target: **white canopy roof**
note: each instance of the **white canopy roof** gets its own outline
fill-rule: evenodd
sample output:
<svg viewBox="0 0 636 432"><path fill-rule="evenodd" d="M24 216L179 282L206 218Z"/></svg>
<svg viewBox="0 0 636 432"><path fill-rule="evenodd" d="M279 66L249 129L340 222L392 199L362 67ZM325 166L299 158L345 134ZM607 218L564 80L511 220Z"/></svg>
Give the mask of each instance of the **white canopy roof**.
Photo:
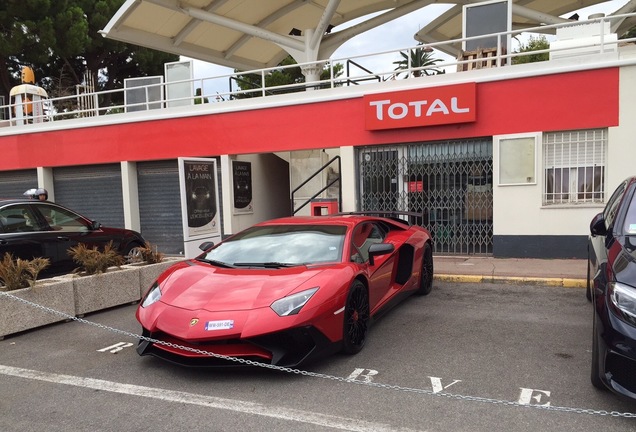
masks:
<svg viewBox="0 0 636 432"><path fill-rule="evenodd" d="M566 0L562 1L548 0L514 0L512 8L512 30L518 30L566 22L570 22L568 15L576 10L606 2L591 0ZM414 37L418 42L429 43L454 40L462 37L462 13L463 5L476 2L464 1L457 1L455 5L417 32ZM613 20L612 32L623 33L636 23L632 20ZM619 15L633 12L636 8L636 0L630 0L622 7L616 11L612 11L612 15ZM446 45L440 48L449 54L458 55L459 44L453 48ZM579 20L587 20L588 16L580 16ZM561 18L563 14L567 18Z"/></svg>
<svg viewBox="0 0 636 432"><path fill-rule="evenodd" d="M275 66L290 53L300 63L329 58L338 47L356 35L429 5L443 3L433 0L196 0L127 0L102 31L105 37L242 70L257 69ZM574 10L603 2L596 0L514 0L513 20L517 26L532 26L563 21L559 16ZM456 5L415 34L417 40L428 43L461 37L462 27L461 17L462 5L476 2L473 0L450 0L445 3ZM380 11L384 12L338 32L338 27L352 20ZM636 0L628 2L632 10L636 9Z"/></svg>

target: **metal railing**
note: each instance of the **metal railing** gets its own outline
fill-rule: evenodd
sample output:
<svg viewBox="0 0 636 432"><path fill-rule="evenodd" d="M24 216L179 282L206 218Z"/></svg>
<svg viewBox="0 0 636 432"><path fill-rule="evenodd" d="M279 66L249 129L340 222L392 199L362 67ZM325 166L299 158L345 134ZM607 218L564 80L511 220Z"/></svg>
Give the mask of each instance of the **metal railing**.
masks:
<svg viewBox="0 0 636 432"><path fill-rule="evenodd" d="M336 183L338 183L338 211L342 212L342 197L341 166L341 160L340 156L335 156L305 180L291 192L291 209L292 215L294 215L321 194ZM331 165L335 161L337 161L338 165L337 177L307 199L297 208L295 208L295 193L299 191L304 186L307 184Z"/></svg>
<svg viewBox="0 0 636 432"><path fill-rule="evenodd" d="M525 56L544 54L554 56L587 49L599 54L617 51L617 40L605 31L613 24L636 15L632 13L583 21L550 25L439 42L356 56L320 61L321 66L329 71L328 78L321 80L281 85L267 85L266 77L274 72L316 64L311 62L181 81L165 82L143 86L94 92L81 93L82 103L78 103L78 95L51 98L44 101L42 113L39 118L27 118L23 123L36 123L92 117L157 109L167 109L176 105L197 105L201 100L211 103L218 103L245 98L259 98L311 89L332 89L338 87L355 86L426 75L425 71L441 70L445 73L458 73L480 62L488 61L491 67L506 67ZM578 45L525 52L505 49L521 35L553 33L560 29L577 26L598 26L592 37L582 38ZM497 46L492 48L488 58L464 58L461 48L466 42L497 37ZM443 60L435 64L420 67L413 65L410 53L423 48L436 53ZM177 98L166 98L168 86L188 83L193 88L200 88L203 94ZM17 110L24 109L24 105L11 103L0 106L0 112L9 113L9 120L0 121L0 126L13 126L17 124L14 114ZM141 92L146 98L139 102L126 102L126 92ZM251 83L245 85L244 77L249 75L259 76L258 87ZM406 53L406 64L401 68L395 69L395 60L404 59L402 53ZM621 44L636 42L636 38L620 39ZM444 53L459 53L456 57ZM336 65L343 74L338 76ZM235 89L233 83L239 85Z"/></svg>
<svg viewBox="0 0 636 432"><path fill-rule="evenodd" d="M365 71L368 76L361 78L355 79L347 78L346 82L347 86L352 85L359 85L365 82L365 81L382 82L383 78L377 75L373 75L373 72L365 67L350 59L346 59L346 77L352 77L354 69Z"/></svg>

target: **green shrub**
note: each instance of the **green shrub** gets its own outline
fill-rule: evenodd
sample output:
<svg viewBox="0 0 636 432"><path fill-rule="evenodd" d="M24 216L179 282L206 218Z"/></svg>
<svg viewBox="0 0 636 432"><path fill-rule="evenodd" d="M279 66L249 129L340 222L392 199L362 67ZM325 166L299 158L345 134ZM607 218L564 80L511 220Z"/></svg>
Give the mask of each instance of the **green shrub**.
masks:
<svg viewBox="0 0 636 432"><path fill-rule="evenodd" d="M68 253L79 267L74 270L75 273L82 273L86 275L91 275L105 272L110 267L116 266L119 267L124 264L125 259L113 248L112 241L105 246L102 252L97 247L89 248L85 244L81 243L76 246L69 249Z"/></svg>
<svg viewBox="0 0 636 432"><path fill-rule="evenodd" d="M50 262L49 258L35 258L32 260L14 259L11 253L5 253L3 258L0 262L0 282L2 282L2 286L0 286L0 290L7 291L30 287L34 286L40 272L49 266Z"/></svg>

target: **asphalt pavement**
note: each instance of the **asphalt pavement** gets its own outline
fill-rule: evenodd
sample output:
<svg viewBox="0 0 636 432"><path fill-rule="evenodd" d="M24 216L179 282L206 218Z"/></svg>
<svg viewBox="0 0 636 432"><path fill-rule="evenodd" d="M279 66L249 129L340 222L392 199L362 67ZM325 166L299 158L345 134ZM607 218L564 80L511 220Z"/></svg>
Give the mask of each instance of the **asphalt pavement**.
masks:
<svg viewBox="0 0 636 432"><path fill-rule="evenodd" d="M506 283L458 283L437 281L428 296L411 296L373 324L365 348L355 356L335 354L295 371L263 368L229 370L185 368L151 357L139 357L134 348L140 327L135 318L135 305L127 305L89 314L81 321L56 324L12 336L0 341L0 432L187 431L223 432L239 430L313 432L333 431L416 432L482 432L595 431L634 432L635 403L594 388L590 382L592 334L591 306L581 290Z"/></svg>
<svg viewBox="0 0 636 432"><path fill-rule="evenodd" d="M557 286L576 288L585 288L587 275L587 261L582 259L528 259L481 257L467 256L463 257L455 256L434 256L434 271L436 280L451 282L494 283L505 283L530 285Z"/></svg>

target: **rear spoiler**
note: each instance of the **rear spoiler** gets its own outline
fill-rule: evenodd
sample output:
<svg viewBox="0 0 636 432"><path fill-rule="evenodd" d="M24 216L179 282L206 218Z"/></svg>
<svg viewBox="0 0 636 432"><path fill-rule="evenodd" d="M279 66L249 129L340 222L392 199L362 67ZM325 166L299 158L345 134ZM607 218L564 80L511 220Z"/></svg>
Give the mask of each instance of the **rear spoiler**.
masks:
<svg viewBox="0 0 636 432"><path fill-rule="evenodd" d="M346 212L336 214L338 215L351 215L372 216L383 217L408 226L413 225L407 220L400 218L400 216L409 216L414 217L423 218L423 213L403 211L364 211L360 212Z"/></svg>

